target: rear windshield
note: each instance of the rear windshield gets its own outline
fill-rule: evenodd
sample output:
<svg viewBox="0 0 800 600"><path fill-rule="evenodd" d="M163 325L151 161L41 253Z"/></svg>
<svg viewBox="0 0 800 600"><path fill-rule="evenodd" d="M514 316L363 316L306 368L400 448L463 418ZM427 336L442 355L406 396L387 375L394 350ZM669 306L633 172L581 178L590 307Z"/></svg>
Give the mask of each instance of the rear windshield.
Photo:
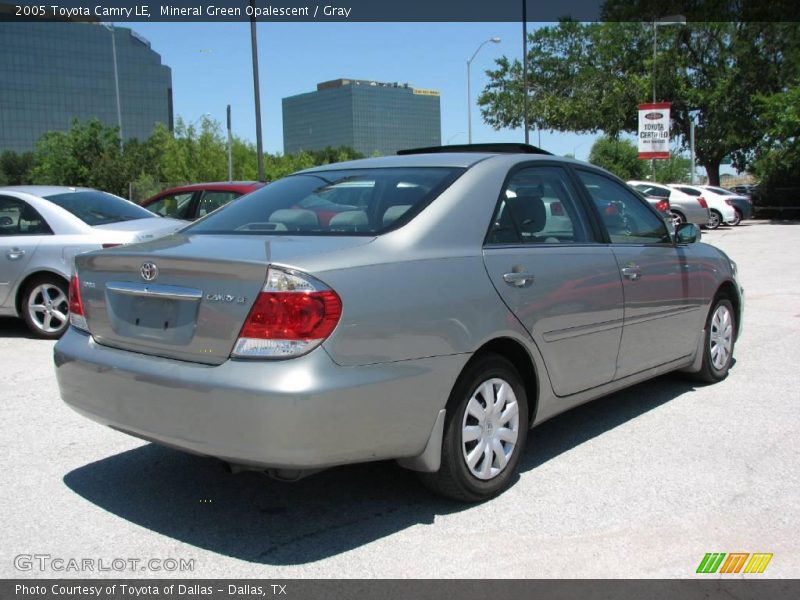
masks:
<svg viewBox="0 0 800 600"><path fill-rule="evenodd" d="M453 182L464 170L459 168L398 168L322 171L289 176L241 198L197 222L184 231L194 234L227 234L231 233L293 235L376 235L405 224Z"/></svg>
<svg viewBox="0 0 800 600"><path fill-rule="evenodd" d="M706 189L711 190L709 191L715 192L721 195L735 195L729 190L727 190L723 188L711 186L706 186Z"/></svg>
<svg viewBox="0 0 800 600"><path fill-rule="evenodd" d="M155 215L149 211L133 203L108 193L100 191L78 191L46 196L45 199L61 207L91 226L102 225L145 218L153 218Z"/></svg>

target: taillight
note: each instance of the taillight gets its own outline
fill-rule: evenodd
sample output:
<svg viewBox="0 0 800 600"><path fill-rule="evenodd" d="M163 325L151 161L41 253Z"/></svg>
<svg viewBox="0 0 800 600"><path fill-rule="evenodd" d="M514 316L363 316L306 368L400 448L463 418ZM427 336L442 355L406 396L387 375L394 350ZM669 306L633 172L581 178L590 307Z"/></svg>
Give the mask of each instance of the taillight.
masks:
<svg viewBox="0 0 800 600"><path fill-rule="evenodd" d="M257 298L243 326L231 356L242 358L284 358L302 355L317 347L333 332L341 317L342 305L339 296L332 290L317 280L307 275L269 267L266 284Z"/></svg>
<svg viewBox="0 0 800 600"><path fill-rule="evenodd" d="M665 213L669 212L669 207L670 209L669 202L666 200L658 200L660 201L656 202L655 207L657 211Z"/></svg>
<svg viewBox="0 0 800 600"><path fill-rule="evenodd" d="M121 246L123 244L117 243L104 243L103 245L102 243L102 248L105 249Z"/></svg>
<svg viewBox="0 0 800 600"><path fill-rule="evenodd" d="M706 200L702 197L698 197L697 199L702 208L707 209L708 209L708 206Z"/></svg>
<svg viewBox="0 0 800 600"><path fill-rule="evenodd" d="M73 274L70 280L68 294L68 299L69 317L71 325L76 328L84 331L88 331L88 326L85 317L84 310L80 293L80 282L77 274Z"/></svg>
<svg viewBox="0 0 800 600"><path fill-rule="evenodd" d="M604 212L605 215L618 215L619 213L617 206L612 203L610 203L605 207Z"/></svg>
<svg viewBox="0 0 800 600"><path fill-rule="evenodd" d="M553 202L550 206L552 216L562 216L565 214L563 206L560 202Z"/></svg>
<svg viewBox="0 0 800 600"><path fill-rule="evenodd" d="M731 199L727 199L726 197L725 202L726 204L730 206L735 206L735 204Z"/></svg>

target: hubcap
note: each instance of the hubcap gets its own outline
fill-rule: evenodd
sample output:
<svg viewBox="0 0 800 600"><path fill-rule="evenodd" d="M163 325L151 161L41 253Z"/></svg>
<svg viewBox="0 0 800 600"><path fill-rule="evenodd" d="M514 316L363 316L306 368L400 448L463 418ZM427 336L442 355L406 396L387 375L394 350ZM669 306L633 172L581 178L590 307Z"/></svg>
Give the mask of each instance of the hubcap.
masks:
<svg viewBox="0 0 800 600"><path fill-rule="evenodd" d="M28 313L32 321L38 329L48 334L56 333L65 328L68 322L68 300L63 291L54 285L45 283L35 287L28 299Z"/></svg>
<svg viewBox="0 0 800 600"><path fill-rule="evenodd" d="M729 309L723 305L719 305L712 316L711 324L710 339L710 355L713 366L718 370L722 370L726 365L730 358L733 344L733 320Z"/></svg>
<svg viewBox="0 0 800 600"><path fill-rule="evenodd" d="M676 227L683 223L683 219L680 214L676 213L672 212L674 213L671 213L671 217L673 225Z"/></svg>
<svg viewBox="0 0 800 600"><path fill-rule="evenodd" d="M505 469L515 449L519 434L519 412L517 400L511 385L503 379L492 378L479 385L467 404L462 423L462 451L467 466L472 474L479 479L488 480L497 476Z"/></svg>

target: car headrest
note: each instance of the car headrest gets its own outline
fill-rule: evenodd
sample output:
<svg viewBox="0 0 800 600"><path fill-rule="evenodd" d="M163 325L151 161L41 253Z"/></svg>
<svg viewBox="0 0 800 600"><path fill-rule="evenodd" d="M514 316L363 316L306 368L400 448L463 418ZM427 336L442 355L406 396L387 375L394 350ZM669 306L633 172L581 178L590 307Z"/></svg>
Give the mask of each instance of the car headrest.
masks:
<svg viewBox="0 0 800 600"><path fill-rule="evenodd" d="M329 229L332 231L358 231L368 229L369 225L369 220L366 212L359 210L352 210L339 213L332 217L329 223Z"/></svg>
<svg viewBox="0 0 800 600"><path fill-rule="evenodd" d="M531 195L533 196L521 195L518 189L516 198L510 198L506 199L507 208L510 214L520 231L530 233L535 233L540 231L545 227L546 221L546 208L541 196Z"/></svg>

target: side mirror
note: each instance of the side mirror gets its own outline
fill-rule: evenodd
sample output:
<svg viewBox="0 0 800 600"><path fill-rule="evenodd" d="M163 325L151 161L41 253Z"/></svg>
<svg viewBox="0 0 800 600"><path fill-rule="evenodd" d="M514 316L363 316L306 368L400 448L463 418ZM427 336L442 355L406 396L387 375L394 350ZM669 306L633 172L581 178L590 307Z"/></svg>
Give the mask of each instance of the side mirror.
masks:
<svg viewBox="0 0 800 600"><path fill-rule="evenodd" d="M701 230L693 223L682 223L676 228L675 235L676 243L681 244L690 244L698 242L701 237Z"/></svg>

